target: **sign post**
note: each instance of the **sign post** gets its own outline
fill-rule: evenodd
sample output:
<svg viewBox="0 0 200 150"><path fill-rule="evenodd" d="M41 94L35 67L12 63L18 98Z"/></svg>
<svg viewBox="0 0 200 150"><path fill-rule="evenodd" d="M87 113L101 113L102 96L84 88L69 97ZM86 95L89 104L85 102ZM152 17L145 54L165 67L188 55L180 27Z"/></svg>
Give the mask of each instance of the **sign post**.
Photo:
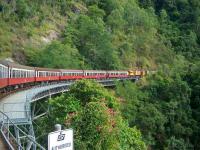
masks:
<svg viewBox="0 0 200 150"><path fill-rule="evenodd" d="M73 129L67 129L65 130L61 130L49 133L48 136L48 150L73 150Z"/></svg>

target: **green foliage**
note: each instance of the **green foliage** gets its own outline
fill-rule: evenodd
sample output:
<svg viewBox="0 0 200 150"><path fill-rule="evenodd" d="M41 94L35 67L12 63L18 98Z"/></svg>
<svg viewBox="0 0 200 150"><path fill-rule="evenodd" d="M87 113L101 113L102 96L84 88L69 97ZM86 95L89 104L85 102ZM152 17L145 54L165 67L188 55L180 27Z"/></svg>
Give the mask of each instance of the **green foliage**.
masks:
<svg viewBox="0 0 200 150"><path fill-rule="evenodd" d="M191 91L188 85L179 75L172 72L170 75L167 75L162 73L158 73L152 76L151 75L143 86L139 85L133 85L130 83L118 84L116 91L117 95L118 95L124 99L124 106L121 108L124 116L129 120L130 125L134 126L135 125L141 130L145 139L146 144L155 149L162 149L166 147L170 149L170 143L168 146L168 141L171 141L173 139L169 139L173 136L176 138L182 138L182 145L185 141L189 144L182 146L187 148L191 147L191 143L193 143L193 135L196 135L196 130L198 126L197 121L192 114L192 108L190 105L190 97ZM177 147L175 143L179 144L181 141L175 140L174 143L174 148Z"/></svg>
<svg viewBox="0 0 200 150"><path fill-rule="evenodd" d="M50 100L50 114L51 122L47 122L46 126L51 126L56 123L62 123L65 127L74 129L75 143L75 148L78 149L109 149L136 150L143 150L147 148L142 140L140 132L134 127L132 128L129 127L125 120L122 119L119 109L119 103L117 99L106 90L94 81L82 80L83 81L78 81L71 87L69 92L58 97L54 98Z"/></svg>
<svg viewBox="0 0 200 150"><path fill-rule="evenodd" d="M92 101L97 101L106 99L106 106L113 109L117 109L118 108L118 104L115 98L111 96L110 97L110 93L104 89L103 88L102 86L93 81L83 80L81 81L78 82L80 83L73 85L70 89L70 94L71 92L74 96L75 97L81 101L82 105L84 105Z"/></svg>
<svg viewBox="0 0 200 150"><path fill-rule="evenodd" d="M66 95L62 94L64 95L59 96L61 97L57 97L54 99L50 100L50 105L54 106L52 107L50 113L52 114L50 114L53 119L54 117L55 122L61 121L64 122L66 120L68 112L69 114L71 113L81 111L82 108L79 100L72 96L69 96L66 100ZM61 104L66 104L64 105Z"/></svg>
<svg viewBox="0 0 200 150"><path fill-rule="evenodd" d="M30 57L29 62L30 65L47 67L48 68L69 68L69 69L73 68L77 68L77 69L82 67L81 64L81 58L79 52L75 49L71 47L66 44L62 44L62 43L58 41L54 41L49 45L47 45L44 49L39 52L29 51L32 53L28 53L27 56Z"/></svg>
<svg viewBox="0 0 200 150"><path fill-rule="evenodd" d="M56 68L76 69L125 69L144 68L156 70L158 73L149 77L138 84L133 85L131 82L118 83L116 90L116 94L121 97L121 105L116 99L100 86L93 82L84 81L72 86L70 92L50 101L51 108L50 117L41 119L40 126L47 124L41 131L52 131L53 124L59 122L63 123L67 127L73 127L76 129L75 140L77 149L107 149L103 146L107 146L110 149L144 149L144 145L140 133L134 126L140 129L147 145L153 149L199 149L200 131L200 121L199 117L200 113L199 77L200 37L200 1L198 0L120 0L62 0L58 1L52 0L0 0L0 58L6 58L11 57L18 62L33 66ZM82 127L91 132L87 138L86 132L81 131ZM122 116L129 121L128 125L122 118L119 110L121 110ZM101 130L92 130L95 126L101 126ZM113 116L107 111L110 110L118 114ZM115 120L115 126L110 125L110 120Z"/></svg>
<svg viewBox="0 0 200 150"><path fill-rule="evenodd" d="M164 44L164 42L157 33L158 22L153 9L144 10L139 7L135 0L121 0L117 1L113 0L100 0L92 1L88 0L80 1L68 0L56 1L36 1L18 0L11 3L5 2L0 2L2 17L3 21L11 21L6 23L14 25L15 34L10 37L13 41L14 46L9 46L8 50L6 46L7 41L2 43L2 51L9 53L5 53L0 56L4 58L10 55L16 60L29 65L51 67L59 67L57 68L67 67L101 69L126 69L138 67L154 68L159 64L172 62L172 53ZM53 61L49 62L50 59L60 58L62 57L52 56L44 58L46 54L45 47L53 47L51 43L45 43L46 40L52 42L51 35L52 30L63 36L58 35L57 39L62 46L57 49L61 49L66 46L67 52L66 52L70 59L66 55L61 58L65 58L70 61L75 61L70 66L68 62L60 62ZM9 26L3 29L5 36L13 29ZM52 53L60 54L60 50L55 49ZM74 53L72 57L68 52Z"/></svg>
<svg viewBox="0 0 200 150"><path fill-rule="evenodd" d="M20 21L21 20L25 18L30 17L28 16L32 13L30 13L30 9L25 0L16 0L16 12L19 17Z"/></svg>
<svg viewBox="0 0 200 150"><path fill-rule="evenodd" d="M85 15L80 15L77 20L73 23L71 24L69 28L67 26L65 36L68 35L70 36L65 38L69 41L73 41L73 44L76 45L77 49L79 50L80 54L84 56L86 62L92 66L92 68L101 69L111 69L118 68L119 60L116 55L114 51L113 45L111 43L111 36L106 31L102 18L103 11L93 10L97 8L95 7L91 7L92 14L91 18ZM95 16L94 11L96 11L96 15ZM69 37L73 37L70 40ZM92 19L94 16L95 20Z"/></svg>
<svg viewBox="0 0 200 150"><path fill-rule="evenodd" d="M171 137L167 142L167 145L166 149L182 150L192 149L192 147L188 147L190 146L186 144L188 143L184 143L186 142L182 139L176 139L175 137Z"/></svg>
<svg viewBox="0 0 200 150"><path fill-rule="evenodd" d="M185 74L184 78L187 82L189 85L191 89L191 93L190 102L191 100L190 104L192 109L192 114L193 118L197 121L197 126L192 137L193 139L193 144L198 150L200 147L198 143L198 142L200 139L200 120L199 116L200 112L200 91L200 84L199 86L200 80L200 76L199 63L200 63L199 60L196 64L190 65L190 67L189 71Z"/></svg>
<svg viewBox="0 0 200 150"><path fill-rule="evenodd" d="M150 7L154 7L157 13L161 18L160 22L161 24L161 29L160 27L161 33L169 40L167 41L172 43L172 47L175 51L175 52L183 54L184 56L190 60L196 59L199 58L200 51L199 40L200 35L199 28L199 20L200 12L199 10L200 6L200 2L197 0L179 0L175 1L171 0L166 1L150 0L140 0L140 5L146 8ZM165 18L163 18L163 14L165 11Z"/></svg>

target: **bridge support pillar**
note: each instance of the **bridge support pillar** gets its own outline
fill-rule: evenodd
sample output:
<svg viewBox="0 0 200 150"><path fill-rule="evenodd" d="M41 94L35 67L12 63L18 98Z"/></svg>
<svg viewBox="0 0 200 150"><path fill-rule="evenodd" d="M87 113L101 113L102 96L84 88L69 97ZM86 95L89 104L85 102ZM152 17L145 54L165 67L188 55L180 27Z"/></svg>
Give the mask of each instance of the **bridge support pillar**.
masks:
<svg viewBox="0 0 200 150"><path fill-rule="evenodd" d="M17 149L20 150L21 150L20 144L21 145L20 137L18 127L17 129L14 125L14 129L16 137L16 141L18 144Z"/></svg>

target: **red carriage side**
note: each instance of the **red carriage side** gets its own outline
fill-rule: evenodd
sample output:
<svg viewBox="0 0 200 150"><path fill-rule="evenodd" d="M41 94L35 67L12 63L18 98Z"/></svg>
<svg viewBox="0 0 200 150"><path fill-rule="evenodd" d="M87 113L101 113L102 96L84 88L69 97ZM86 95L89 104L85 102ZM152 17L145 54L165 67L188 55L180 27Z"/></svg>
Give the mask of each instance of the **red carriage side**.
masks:
<svg viewBox="0 0 200 150"><path fill-rule="evenodd" d="M41 68L35 68L36 72L36 82L49 81L56 81L60 80L60 70L58 69Z"/></svg>
<svg viewBox="0 0 200 150"><path fill-rule="evenodd" d="M8 67L7 76L8 77L7 84L9 86L23 84L33 82L35 81L35 69L32 67L25 66L21 65L8 61L1 61L1 64Z"/></svg>
<svg viewBox="0 0 200 150"><path fill-rule="evenodd" d="M61 70L60 80L71 80L82 79L84 75L84 74L83 70L71 70L61 69L60 72Z"/></svg>
<svg viewBox="0 0 200 150"><path fill-rule="evenodd" d="M116 71L112 70L114 71L107 71L108 77L111 78L125 78L129 76L128 73L128 71Z"/></svg>
<svg viewBox="0 0 200 150"><path fill-rule="evenodd" d="M106 71L92 70L84 70L84 78L87 79L100 79L108 77L107 76L107 72Z"/></svg>
<svg viewBox="0 0 200 150"><path fill-rule="evenodd" d="M3 65L0 61L0 88L4 88L4 87L8 86L8 66Z"/></svg>

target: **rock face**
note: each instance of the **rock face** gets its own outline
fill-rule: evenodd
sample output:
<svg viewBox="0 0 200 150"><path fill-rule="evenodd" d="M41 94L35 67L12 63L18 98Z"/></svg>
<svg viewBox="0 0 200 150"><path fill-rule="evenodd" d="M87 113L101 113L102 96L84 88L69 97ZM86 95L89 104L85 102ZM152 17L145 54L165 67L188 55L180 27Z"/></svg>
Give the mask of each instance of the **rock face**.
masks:
<svg viewBox="0 0 200 150"><path fill-rule="evenodd" d="M2 136L0 136L0 150L8 150L8 148L6 144L5 143L4 138L3 140Z"/></svg>
<svg viewBox="0 0 200 150"><path fill-rule="evenodd" d="M59 33L53 30L49 31L49 32L48 36L44 37L41 38L42 41L46 43L49 43L54 40L58 38L59 34Z"/></svg>

